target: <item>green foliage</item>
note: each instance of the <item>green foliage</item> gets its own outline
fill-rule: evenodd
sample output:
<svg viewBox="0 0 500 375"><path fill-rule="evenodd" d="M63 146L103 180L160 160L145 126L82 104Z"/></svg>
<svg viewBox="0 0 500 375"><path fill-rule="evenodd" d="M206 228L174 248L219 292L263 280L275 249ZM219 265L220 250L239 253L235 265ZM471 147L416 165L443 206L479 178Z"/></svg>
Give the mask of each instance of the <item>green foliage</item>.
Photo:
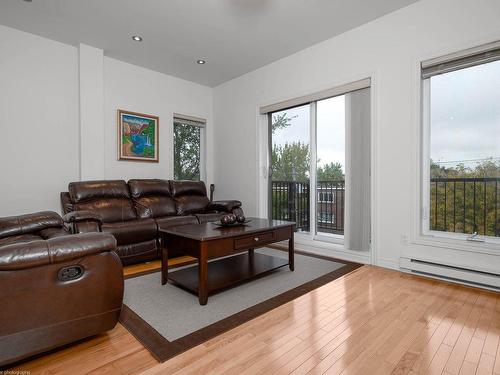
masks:
<svg viewBox="0 0 500 375"><path fill-rule="evenodd" d="M301 142L294 142L292 143L285 143L285 145L273 145L272 154L272 160L273 180L278 181L309 181L309 176L310 162L309 145Z"/></svg>
<svg viewBox="0 0 500 375"><path fill-rule="evenodd" d="M288 117L286 111L281 114L277 113L272 115L272 124L271 126L272 130L272 134L274 134L276 130L280 130L290 126L291 125L291 121L292 119L297 117L297 114L296 116Z"/></svg>
<svg viewBox="0 0 500 375"><path fill-rule="evenodd" d="M317 181L344 181L345 178L342 167L342 164L337 162L331 162L317 168Z"/></svg>
<svg viewBox="0 0 500 375"><path fill-rule="evenodd" d="M174 123L174 178L177 180L200 180L200 128L192 125L178 123Z"/></svg>
<svg viewBox="0 0 500 375"><path fill-rule="evenodd" d="M488 159L477 164L474 168L466 167L463 163L459 163L457 166L451 167L445 167L440 165L432 160L430 168L431 172L431 178L471 178L500 177L500 161L493 159Z"/></svg>
<svg viewBox="0 0 500 375"><path fill-rule="evenodd" d="M454 167L443 167L431 161L431 180L430 191L430 226L432 230L472 234L476 232L482 235L493 236L500 236L500 199L498 189L500 185L500 180L487 181L483 178L500 178L500 163L491 159L483 161L473 168L460 164ZM445 183L444 179L448 179Z"/></svg>
<svg viewBox="0 0 500 375"><path fill-rule="evenodd" d="M293 142L282 145L273 145L272 154L272 162L273 180L288 181L308 181L309 177L309 164L310 160L309 151L309 145L301 142ZM286 111L281 114L277 113L272 115L272 124L271 126L273 135L277 131L289 127L291 124L291 120L297 116L288 117Z"/></svg>

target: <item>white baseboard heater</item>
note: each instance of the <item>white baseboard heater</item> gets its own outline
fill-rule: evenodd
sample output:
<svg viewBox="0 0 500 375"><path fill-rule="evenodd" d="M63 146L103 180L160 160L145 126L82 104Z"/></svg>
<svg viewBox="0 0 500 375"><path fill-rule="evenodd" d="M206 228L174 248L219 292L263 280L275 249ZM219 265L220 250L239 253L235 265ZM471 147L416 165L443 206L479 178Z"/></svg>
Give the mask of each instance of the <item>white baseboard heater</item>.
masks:
<svg viewBox="0 0 500 375"><path fill-rule="evenodd" d="M400 267L402 271L429 277L476 287L500 291L500 274L486 272L470 269L431 262L412 258L402 258L400 260Z"/></svg>

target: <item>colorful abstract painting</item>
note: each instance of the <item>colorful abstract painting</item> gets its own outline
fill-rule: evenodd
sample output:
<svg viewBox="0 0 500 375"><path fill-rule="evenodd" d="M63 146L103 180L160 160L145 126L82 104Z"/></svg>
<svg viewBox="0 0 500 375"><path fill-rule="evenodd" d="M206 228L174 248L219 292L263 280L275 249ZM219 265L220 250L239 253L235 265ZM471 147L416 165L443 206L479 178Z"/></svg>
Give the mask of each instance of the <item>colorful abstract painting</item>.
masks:
<svg viewBox="0 0 500 375"><path fill-rule="evenodd" d="M145 161L158 162L158 134L159 118L155 116L151 116L133 112L118 110L119 144L119 160L126 160Z"/></svg>

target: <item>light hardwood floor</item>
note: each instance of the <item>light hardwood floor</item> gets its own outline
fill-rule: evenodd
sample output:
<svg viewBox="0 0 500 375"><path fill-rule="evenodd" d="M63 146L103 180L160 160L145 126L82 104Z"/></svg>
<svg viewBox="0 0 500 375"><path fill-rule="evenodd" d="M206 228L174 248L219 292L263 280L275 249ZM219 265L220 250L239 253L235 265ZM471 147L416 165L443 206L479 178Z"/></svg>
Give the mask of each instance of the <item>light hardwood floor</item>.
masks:
<svg viewBox="0 0 500 375"><path fill-rule="evenodd" d="M35 360L18 368L36 373L57 374L81 374L86 373L135 374L143 371L147 374L340 374L493 374L500 375L500 294L436 281L371 266L365 266L355 271L182 354L162 364L158 364L141 345L120 324L109 333Z"/></svg>

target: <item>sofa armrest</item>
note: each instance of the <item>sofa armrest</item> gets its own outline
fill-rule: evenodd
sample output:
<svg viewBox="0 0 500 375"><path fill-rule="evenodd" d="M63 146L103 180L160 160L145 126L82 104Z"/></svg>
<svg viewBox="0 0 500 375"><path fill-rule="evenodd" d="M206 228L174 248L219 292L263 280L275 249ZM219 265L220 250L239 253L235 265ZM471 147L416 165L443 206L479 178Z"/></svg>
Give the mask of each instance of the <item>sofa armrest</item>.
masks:
<svg viewBox="0 0 500 375"><path fill-rule="evenodd" d="M90 211L74 211L69 213L68 213L63 216L63 220L65 223L69 223L87 221L95 221L99 223L100 226L102 223L102 217L98 214L94 213Z"/></svg>
<svg viewBox="0 0 500 375"><path fill-rule="evenodd" d="M235 200L220 200L218 201L213 201L209 203L207 207L207 211L216 211L227 212L231 212L235 209L241 207L242 204L241 201Z"/></svg>
<svg viewBox="0 0 500 375"><path fill-rule="evenodd" d="M69 224L71 232L75 234L82 233L97 232L101 232L102 221L102 217L98 214L94 213L90 211L74 211L64 215L63 218L64 223Z"/></svg>
<svg viewBox="0 0 500 375"><path fill-rule="evenodd" d="M101 233L87 233L53 238L46 240L40 240L24 243L18 243L0 247L0 269L1 271L26 269L51 264L63 262L105 252L115 251L116 247L116 240L111 234Z"/></svg>

